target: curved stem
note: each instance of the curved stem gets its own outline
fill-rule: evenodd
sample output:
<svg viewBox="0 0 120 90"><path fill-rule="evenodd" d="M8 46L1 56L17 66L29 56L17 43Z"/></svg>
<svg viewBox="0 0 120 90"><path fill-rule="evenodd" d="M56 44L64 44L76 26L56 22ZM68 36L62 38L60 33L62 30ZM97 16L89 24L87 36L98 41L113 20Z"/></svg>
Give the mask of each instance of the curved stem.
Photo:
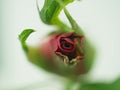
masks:
<svg viewBox="0 0 120 90"><path fill-rule="evenodd" d="M66 32L70 32L71 31L72 33L73 30L64 23L58 19L53 20L55 21L54 24L60 27L62 31Z"/></svg>
<svg viewBox="0 0 120 90"><path fill-rule="evenodd" d="M76 22L72 17L66 8L63 2L59 0L55 0L63 7L65 15L67 16L67 18L69 21L72 27L73 31L82 35L83 34L82 30Z"/></svg>
<svg viewBox="0 0 120 90"><path fill-rule="evenodd" d="M73 87L75 83L73 80L71 81L72 80L68 81L67 86L66 84L65 90L73 90Z"/></svg>

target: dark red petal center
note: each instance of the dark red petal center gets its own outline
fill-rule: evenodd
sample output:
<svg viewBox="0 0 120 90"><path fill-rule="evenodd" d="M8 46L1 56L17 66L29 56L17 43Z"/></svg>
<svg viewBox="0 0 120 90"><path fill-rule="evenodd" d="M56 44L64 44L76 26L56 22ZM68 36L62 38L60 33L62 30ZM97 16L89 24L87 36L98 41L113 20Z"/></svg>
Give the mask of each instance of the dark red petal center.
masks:
<svg viewBox="0 0 120 90"><path fill-rule="evenodd" d="M64 51L62 52L73 52L75 49L75 42L69 38L61 38L59 43L60 43L59 49L60 48L62 50Z"/></svg>
<svg viewBox="0 0 120 90"><path fill-rule="evenodd" d="M74 45L70 43L65 40L62 40L61 43L61 47L64 49L70 50L74 48Z"/></svg>

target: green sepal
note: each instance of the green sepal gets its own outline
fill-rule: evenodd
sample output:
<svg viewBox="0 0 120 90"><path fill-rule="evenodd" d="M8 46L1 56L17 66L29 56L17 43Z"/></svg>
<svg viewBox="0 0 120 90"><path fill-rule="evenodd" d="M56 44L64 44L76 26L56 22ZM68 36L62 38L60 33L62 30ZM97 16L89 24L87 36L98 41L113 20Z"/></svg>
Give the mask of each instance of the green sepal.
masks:
<svg viewBox="0 0 120 90"><path fill-rule="evenodd" d="M34 64L38 65L38 66L43 68L47 70L48 70L49 67L46 67L45 63L43 62L44 60L43 56L41 56L41 54L39 52L39 48L30 46L26 44L26 41L29 36L34 32L36 31L32 29L25 29L25 31L24 29L20 35L19 34L19 39L23 48L23 50L24 50L29 61Z"/></svg>
<svg viewBox="0 0 120 90"><path fill-rule="evenodd" d="M19 39L23 48L23 50L24 50L29 61L34 64L38 65L38 66L43 68L47 70L48 70L48 66L47 68L44 62L42 61L44 60L42 55L41 57L41 55L39 52L39 49L37 47L33 47L26 44L26 41L29 36L34 32L36 31L32 29L26 29L24 30L23 30L19 36Z"/></svg>
<svg viewBox="0 0 120 90"><path fill-rule="evenodd" d="M28 52L28 48L26 44L26 40L29 36L31 33L32 33L36 31L32 29L26 29L19 35L19 39L23 48L25 52Z"/></svg>

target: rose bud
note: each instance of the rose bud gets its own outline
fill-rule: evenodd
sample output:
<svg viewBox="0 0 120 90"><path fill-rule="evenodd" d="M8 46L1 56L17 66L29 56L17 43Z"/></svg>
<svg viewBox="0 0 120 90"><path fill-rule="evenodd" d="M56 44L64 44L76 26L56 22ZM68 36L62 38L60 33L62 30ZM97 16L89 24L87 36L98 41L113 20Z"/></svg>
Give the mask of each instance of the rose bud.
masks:
<svg viewBox="0 0 120 90"><path fill-rule="evenodd" d="M73 32L69 32L67 33L53 34L48 36L48 37L44 39L40 46L41 57L42 55L44 58L44 62L46 62L46 65L50 68L52 68L52 71L58 74L59 72L59 74L63 74L68 73L65 75L79 75L83 73L85 73L85 67L83 62L84 57L83 50L83 39L84 37Z"/></svg>
<svg viewBox="0 0 120 90"><path fill-rule="evenodd" d="M85 44L84 51L83 49L83 39L84 37L80 35L73 32L63 33L58 32L49 35L43 39L39 47L34 47L27 45L26 41L30 35L30 34L34 32L34 30L32 29L26 29L19 35L19 39L29 61L41 68L42 68L47 71L50 72L54 73L58 75L64 76L71 79L77 79L78 76L85 74L89 71L93 63L94 57L94 50L90 44L90 43L86 41L88 40L84 40ZM85 52L85 56L84 58L84 54Z"/></svg>

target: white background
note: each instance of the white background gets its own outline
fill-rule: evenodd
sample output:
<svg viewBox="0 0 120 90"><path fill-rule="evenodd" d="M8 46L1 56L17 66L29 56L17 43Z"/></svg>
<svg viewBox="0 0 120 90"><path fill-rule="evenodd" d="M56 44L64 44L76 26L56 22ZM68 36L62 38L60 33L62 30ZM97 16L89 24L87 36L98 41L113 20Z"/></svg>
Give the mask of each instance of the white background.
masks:
<svg viewBox="0 0 120 90"><path fill-rule="evenodd" d="M56 77L49 74L41 69L39 69L35 66L28 62L21 48L20 43L17 38L19 33L24 29L28 28L32 28L36 30L37 32L30 37L28 41L29 44L34 45L40 42L42 39L49 31L54 29L53 27L43 24L39 18L36 6L36 1L34 0L1 0L2 7L1 12L2 17L1 22L2 29L0 30L0 34L2 37L0 43L1 41L1 47L0 49L2 53L1 56L2 56L0 62L0 88L14 88L18 87L22 88L22 87L40 82L41 84L40 90L52 90L58 90L58 88L61 88L62 84L62 80L56 78L56 80L53 78ZM86 34L86 35L89 39L96 49L96 56L95 60L96 60L95 64L92 70L89 74L89 77L94 81L108 81L113 80L119 76L120 74L120 20L120 0L83 0L80 2L76 1L73 3L68 5L67 7L71 14L78 23L82 28ZM60 18L66 22L68 21L64 18L66 18L62 12ZM41 9L42 7L44 0L39 0L39 5ZM35 90L33 89L28 89L31 90ZM43 85L43 83L45 84L47 85Z"/></svg>

